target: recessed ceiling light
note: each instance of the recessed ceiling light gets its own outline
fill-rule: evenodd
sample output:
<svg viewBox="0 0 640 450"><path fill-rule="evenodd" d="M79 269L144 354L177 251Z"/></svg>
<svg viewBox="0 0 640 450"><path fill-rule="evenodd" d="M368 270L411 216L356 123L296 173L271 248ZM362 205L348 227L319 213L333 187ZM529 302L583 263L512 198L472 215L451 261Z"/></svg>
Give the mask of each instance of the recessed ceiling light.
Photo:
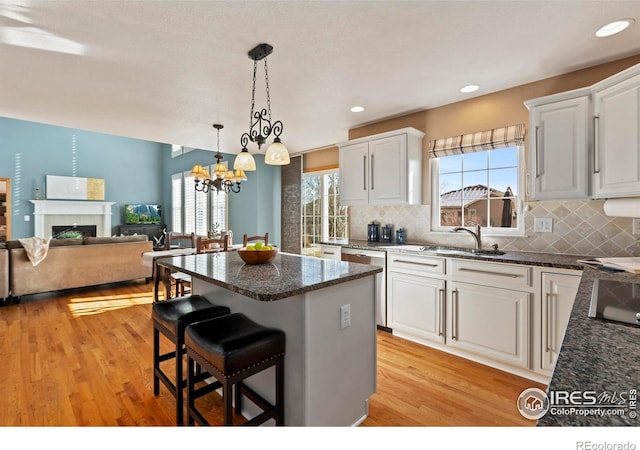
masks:
<svg viewBox="0 0 640 450"><path fill-rule="evenodd" d="M360 112L364 111L364 107L360 106L354 106L350 108L351 113L352 112Z"/></svg>
<svg viewBox="0 0 640 450"><path fill-rule="evenodd" d="M469 93L477 91L479 88L479 86L477 85L467 85L460 89L460 92L465 93Z"/></svg>
<svg viewBox="0 0 640 450"><path fill-rule="evenodd" d="M618 33L622 31L634 23L636 21L633 19L624 19L612 22L602 27L595 33L597 37L605 37L613 35Z"/></svg>

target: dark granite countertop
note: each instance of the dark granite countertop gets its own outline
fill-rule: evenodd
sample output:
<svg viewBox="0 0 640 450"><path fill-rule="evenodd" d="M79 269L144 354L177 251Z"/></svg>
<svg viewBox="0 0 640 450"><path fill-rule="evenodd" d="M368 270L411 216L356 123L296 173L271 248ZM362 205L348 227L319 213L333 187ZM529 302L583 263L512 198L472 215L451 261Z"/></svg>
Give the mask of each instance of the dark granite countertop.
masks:
<svg viewBox="0 0 640 450"><path fill-rule="evenodd" d="M640 283L640 276L624 272L611 273L585 267L561 348L547 393L562 391L592 391L599 395L606 393L612 396L616 394L614 400L625 400L621 404L625 414L620 416L614 415L605 415L553 414L553 406L538 422L538 426L640 426L640 419L636 417L640 410L640 403L635 411L630 408L629 398L631 390L640 391L640 327L590 318L588 314L593 283L595 278ZM600 408L583 408L591 410Z"/></svg>
<svg viewBox="0 0 640 450"><path fill-rule="evenodd" d="M375 266L331 260L285 253L279 253L271 263L256 265L246 265L236 252L220 252L158 259L158 265L189 274L193 277L209 282L258 301L274 301L368 276L381 272L382 268Z"/></svg>
<svg viewBox="0 0 640 450"><path fill-rule="evenodd" d="M513 251L506 250L504 255L482 254L477 254L471 253L467 254L445 255L439 255L435 252L427 251L416 252L411 250L403 250L401 244L385 242L370 242L366 240L351 240L332 240L320 242L323 244L332 245L338 245L342 247L367 250L374 250L387 251L391 250L416 254L415 253L448 257L508 263L560 268L578 270L582 270L582 265L576 262L579 259L585 259L590 257L581 255L568 255L548 253ZM427 243L406 243L409 245L435 245Z"/></svg>

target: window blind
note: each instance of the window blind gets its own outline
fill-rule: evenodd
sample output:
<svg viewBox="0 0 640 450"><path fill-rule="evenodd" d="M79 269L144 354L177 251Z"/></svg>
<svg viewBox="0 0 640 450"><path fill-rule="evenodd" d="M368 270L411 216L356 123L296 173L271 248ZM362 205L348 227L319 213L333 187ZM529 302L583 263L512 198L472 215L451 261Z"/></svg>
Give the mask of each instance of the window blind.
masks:
<svg viewBox="0 0 640 450"><path fill-rule="evenodd" d="M182 204L182 173L173 174L171 178L172 194L171 220L173 232L180 234L182 234L182 215L183 211Z"/></svg>
<svg viewBox="0 0 640 450"><path fill-rule="evenodd" d="M227 230L228 216L228 196L224 191L204 193L194 189L195 181L190 171L172 175L171 193L172 203L172 232L188 234L192 232L200 236L207 236L209 231L212 231L214 222L219 224L218 230ZM211 172L214 167L207 167Z"/></svg>
<svg viewBox="0 0 640 450"><path fill-rule="evenodd" d="M193 177L190 171L183 173L184 185L191 188L184 189L184 203L183 207L184 213L183 221L184 227L184 233L189 234L196 231L196 218L195 214L196 206L196 192L193 187L195 182Z"/></svg>
<svg viewBox="0 0 640 450"><path fill-rule="evenodd" d="M467 134L433 140L429 142L428 150L432 157L436 157L448 156L500 148L510 147L520 145L524 142L525 128L525 124L517 124L504 127Z"/></svg>

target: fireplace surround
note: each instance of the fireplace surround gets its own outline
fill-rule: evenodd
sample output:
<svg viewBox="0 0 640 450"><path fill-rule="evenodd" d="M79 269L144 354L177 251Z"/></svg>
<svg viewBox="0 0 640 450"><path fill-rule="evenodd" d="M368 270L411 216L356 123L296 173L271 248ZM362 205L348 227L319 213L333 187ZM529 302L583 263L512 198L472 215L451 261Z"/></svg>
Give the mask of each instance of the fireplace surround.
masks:
<svg viewBox="0 0 640 450"><path fill-rule="evenodd" d="M52 237L52 227L73 225L77 226L86 225L96 225L96 237L107 237L111 236L112 232L111 226L112 206L115 202L71 200L30 200L34 205L34 236L44 238L48 238Z"/></svg>

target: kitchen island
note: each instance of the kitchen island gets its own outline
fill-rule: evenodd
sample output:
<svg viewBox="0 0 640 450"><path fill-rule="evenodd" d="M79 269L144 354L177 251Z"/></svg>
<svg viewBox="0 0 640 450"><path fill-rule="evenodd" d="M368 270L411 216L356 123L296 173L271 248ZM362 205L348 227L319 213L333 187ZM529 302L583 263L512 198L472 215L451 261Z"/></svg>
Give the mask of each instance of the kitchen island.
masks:
<svg viewBox="0 0 640 450"><path fill-rule="evenodd" d="M368 416L368 398L376 391L375 274L381 271L379 267L284 253L278 254L272 263L257 265L246 265L235 251L157 259L160 266L192 275L192 293L203 295L216 304L228 306L233 313L242 313L260 324L281 329L286 335L285 374L285 424L292 426L356 426ZM270 401L274 401L274 369L272 368L248 378L247 384ZM252 418L258 410L247 400L242 413Z"/></svg>

